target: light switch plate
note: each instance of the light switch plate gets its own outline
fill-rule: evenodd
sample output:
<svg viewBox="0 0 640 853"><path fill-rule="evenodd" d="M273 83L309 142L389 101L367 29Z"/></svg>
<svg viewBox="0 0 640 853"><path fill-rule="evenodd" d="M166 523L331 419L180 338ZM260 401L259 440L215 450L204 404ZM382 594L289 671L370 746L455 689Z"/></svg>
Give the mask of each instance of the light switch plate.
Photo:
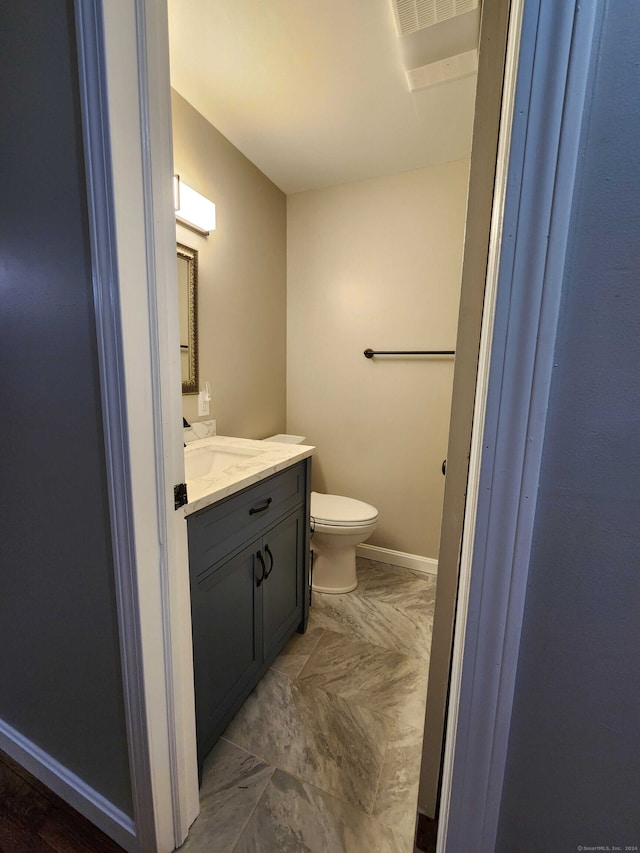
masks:
<svg viewBox="0 0 640 853"><path fill-rule="evenodd" d="M206 397L206 393L200 392L198 395L198 415L201 416L209 415L210 411L209 406L209 401Z"/></svg>

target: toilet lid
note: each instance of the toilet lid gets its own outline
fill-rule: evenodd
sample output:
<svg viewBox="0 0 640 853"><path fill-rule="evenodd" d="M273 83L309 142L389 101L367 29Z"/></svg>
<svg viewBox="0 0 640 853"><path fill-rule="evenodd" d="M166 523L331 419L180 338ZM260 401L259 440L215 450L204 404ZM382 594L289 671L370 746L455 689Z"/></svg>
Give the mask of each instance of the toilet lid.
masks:
<svg viewBox="0 0 640 853"><path fill-rule="evenodd" d="M378 512L376 508L364 502L347 497L311 492L311 518L317 522L336 526L354 524L360 524L373 521L377 518Z"/></svg>

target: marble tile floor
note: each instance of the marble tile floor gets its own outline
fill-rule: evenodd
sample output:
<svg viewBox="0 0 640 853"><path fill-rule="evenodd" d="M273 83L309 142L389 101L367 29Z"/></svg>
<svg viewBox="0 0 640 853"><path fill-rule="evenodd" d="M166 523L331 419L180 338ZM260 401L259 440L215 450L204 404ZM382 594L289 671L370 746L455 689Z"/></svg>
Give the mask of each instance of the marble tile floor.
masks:
<svg viewBox="0 0 640 853"><path fill-rule="evenodd" d="M199 814L180 853L317 853L412 853L436 577L358 557L358 588L345 596L314 593L307 632L292 639L241 708L205 762Z"/></svg>

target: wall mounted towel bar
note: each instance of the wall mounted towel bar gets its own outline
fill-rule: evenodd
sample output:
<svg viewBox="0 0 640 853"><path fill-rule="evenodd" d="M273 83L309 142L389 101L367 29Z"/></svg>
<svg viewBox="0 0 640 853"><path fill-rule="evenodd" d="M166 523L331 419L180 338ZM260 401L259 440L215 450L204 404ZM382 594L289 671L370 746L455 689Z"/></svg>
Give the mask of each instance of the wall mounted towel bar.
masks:
<svg viewBox="0 0 640 853"><path fill-rule="evenodd" d="M364 356L369 359L370 359L378 355L436 355L453 356L455 355L455 351L397 351L375 351L369 348L364 351Z"/></svg>

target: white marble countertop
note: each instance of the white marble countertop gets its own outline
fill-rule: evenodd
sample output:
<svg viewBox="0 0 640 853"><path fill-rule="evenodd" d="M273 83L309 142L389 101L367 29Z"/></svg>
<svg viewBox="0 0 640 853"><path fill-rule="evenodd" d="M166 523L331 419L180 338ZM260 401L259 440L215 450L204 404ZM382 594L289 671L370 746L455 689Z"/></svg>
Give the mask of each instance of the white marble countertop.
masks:
<svg viewBox="0 0 640 853"><path fill-rule="evenodd" d="M248 454L246 458L235 460L216 475L199 477L195 479L187 479L187 490L188 504L184 507L185 517L289 467L313 454L316 448L312 446L245 439L223 436L212 436L188 442L184 453L189 454L200 448L209 448L229 453Z"/></svg>

